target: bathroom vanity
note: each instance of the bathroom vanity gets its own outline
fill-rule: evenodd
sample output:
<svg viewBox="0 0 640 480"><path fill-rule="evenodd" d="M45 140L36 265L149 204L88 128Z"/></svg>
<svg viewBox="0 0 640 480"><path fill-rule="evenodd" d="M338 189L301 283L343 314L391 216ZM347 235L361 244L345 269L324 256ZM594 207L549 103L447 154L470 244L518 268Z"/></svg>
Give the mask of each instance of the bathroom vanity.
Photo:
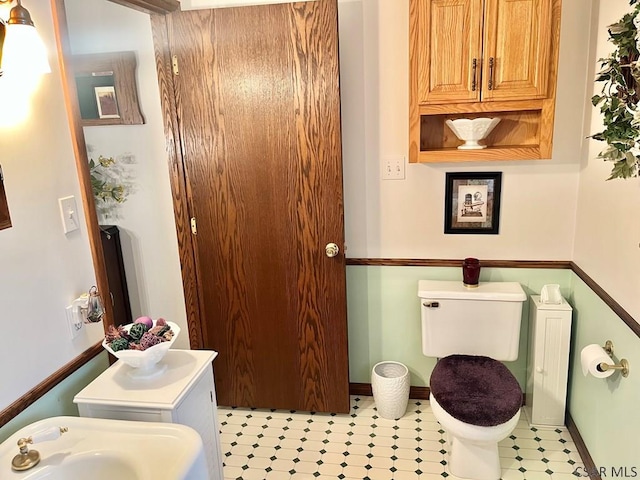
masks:
<svg viewBox="0 0 640 480"><path fill-rule="evenodd" d="M212 363L218 352L198 350L169 350L165 356L159 363L157 372L153 375L141 376L132 368L120 361L115 363L74 397L81 417L87 417L154 422L175 423L189 426L198 432L202 439L211 480L223 480L219 425L217 417L217 406Z"/></svg>

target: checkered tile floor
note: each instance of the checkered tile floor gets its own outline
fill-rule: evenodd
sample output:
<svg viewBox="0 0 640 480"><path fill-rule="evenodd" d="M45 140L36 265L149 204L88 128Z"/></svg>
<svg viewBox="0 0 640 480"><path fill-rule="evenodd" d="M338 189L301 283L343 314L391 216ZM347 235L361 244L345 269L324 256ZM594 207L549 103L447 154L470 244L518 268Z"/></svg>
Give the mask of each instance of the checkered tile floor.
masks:
<svg viewBox="0 0 640 480"><path fill-rule="evenodd" d="M351 414L330 414L219 407L225 480L316 480L334 479L353 480L454 480L458 478L449 473L443 431L433 415L427 401L410 400L407 412L404 417L396 421L378 417L372 397L351 397ZM504 480L575 480L574 471L583 465L567 429L541 429L529 428L523 414L520 422L510 437L499 444Z"/></svg>

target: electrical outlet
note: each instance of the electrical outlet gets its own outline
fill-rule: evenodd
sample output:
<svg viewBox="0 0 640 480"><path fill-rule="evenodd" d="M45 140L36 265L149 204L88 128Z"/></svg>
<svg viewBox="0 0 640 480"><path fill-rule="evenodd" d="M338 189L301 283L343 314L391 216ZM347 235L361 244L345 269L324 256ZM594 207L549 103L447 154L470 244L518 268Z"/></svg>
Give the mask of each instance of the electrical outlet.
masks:
<svg viewBox="0 0 640 480"><path fill-rule="evenodd" d="M401 180L405 179L405 156L398 156L396 157L389 157L383 158L382 167L382 180Z"/></svg>
<svg viewBox="0 0 640 480"><path fill-rule="evenodd" d="M74 312L74 306L67 306L65 310L66 310L66 316L69 329L72 340L76 338L79 334L83 327L83 323Z"/></svg>

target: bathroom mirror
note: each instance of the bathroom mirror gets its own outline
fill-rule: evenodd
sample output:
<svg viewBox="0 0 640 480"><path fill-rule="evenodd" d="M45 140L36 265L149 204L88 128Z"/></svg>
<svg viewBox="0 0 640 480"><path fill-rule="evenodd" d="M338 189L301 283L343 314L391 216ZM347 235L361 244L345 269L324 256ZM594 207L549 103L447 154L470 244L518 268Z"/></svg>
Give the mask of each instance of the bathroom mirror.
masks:
<svg viewBox="0 0 640 480"><path fill-rule="evenodd" d="M96 202L96 220L105 257L105 265L113 302L114 324L122 324L141 316L162 317L178 324L187 332L187 327L166 149L166 144L150 18L148 13L105 0L63 0L69 43L68 62L73 69L74 87L82 94L83 81L91 74L92 82L96 72L105 74L101 79L114 84L119 118L81 119L85 160L88 164ZM189 348L189 335L183 335L177 341L177 348ZM93 91L97 86L90 82L87 95L93 102ZM127 303L119 301L121 288L128 299ZM98 192L95 187L101 182L106 183Z"/></svg>
<svg viewBox="0 0 640 480"><path fill-rule="evenodd" d="M20 124L3 128L0 137L4 183L9 202L0 194L0 224L14 227L0 232L0 322L11 341L0 354L2 364L12 365L21 357L28 368L5 369L0 396L0 426L5 424L77 369L103 351L100 342L104 334L102 323L85 326L85 332L71 339L64 308L94 284L102 294L107 313L104 326L113 321L106 267L101 242L102 231L92 191L89 157L97 161L101 155L131 165L137 177L134 184L136 200L123 203L136 215L121 230L130 279L132 315L146 314L184 323L184 304L160 109L153 48L144 54L145 71L139 77L149 77L149 84L156 90L140 92L143 112L156 121L141 125L114 125L86 127L94 132L87 146L82 128L67 32L68 28L64 0L31 2L28 6L48 46L53 75L44 77L32 100L32 114ZM145 39L152 46L149 15L105 0L81 1L69 6L72 18L76 18L74 38L83 38L102 23L100 19L115 21L120 14L146 24ZM62 227L59 199L72 195L78 207L79 229L65 234ZM130 51L127 47L97 40L93 51L76 49L75 54L104 53L104 45L117 52ZM112 33L126 39L137 29L125 19L120 28L112 29ZM140 136L141 129L159 133L159 141ZM186 334L176 341L176 348L189 348L189 340ZM131 147L131 142L151 146L143 152ZM66 51L63 69L59 63L59 47ZM72 13L78 4L95 10ZM148 106L148 98L156 98L157 106ZM115 9L116 13L107 18L102 12Z"/></svg>

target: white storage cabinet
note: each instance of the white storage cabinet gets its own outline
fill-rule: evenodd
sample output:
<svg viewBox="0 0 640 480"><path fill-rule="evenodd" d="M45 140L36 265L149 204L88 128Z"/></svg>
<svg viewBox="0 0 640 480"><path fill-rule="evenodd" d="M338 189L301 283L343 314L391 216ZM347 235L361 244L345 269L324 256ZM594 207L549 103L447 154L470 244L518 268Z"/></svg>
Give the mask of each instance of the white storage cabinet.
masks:
<svg viewBox="0 0 640 480"><path fill-rule="evenodd" d="M539 295L531 295L529 318L529 351L527 367L527 380L525 400L525 414L531 426L550 427L564 426L565 415L572 314L572 307L563 298L561 304L542 304Z"/></svg>
<svg viewBox="0 0 640 480"><path fill-rule="evenodd" d="M223 480L222 461L216 399L212 363L218 352L198 350L169 350L158 365L164 369L162 373L152 378L135 379L132 368L119 361L115 363L75 396L74 401L78 406L80 416L85 417L170 423L176 423L186 425L197 431L202 438L209 472L210 480Z"/></svg>

